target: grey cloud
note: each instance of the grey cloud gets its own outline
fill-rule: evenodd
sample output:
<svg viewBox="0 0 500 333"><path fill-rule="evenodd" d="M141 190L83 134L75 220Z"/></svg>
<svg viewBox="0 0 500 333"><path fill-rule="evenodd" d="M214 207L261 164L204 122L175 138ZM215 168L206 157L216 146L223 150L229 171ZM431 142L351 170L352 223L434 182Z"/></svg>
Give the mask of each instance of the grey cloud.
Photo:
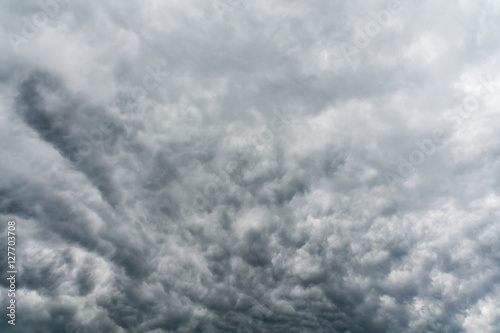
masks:
<svg viewBox="0 0 500 333"><path fill-rule="evenodd" d="M385 332L496 332L499 323L498 190L498 123L496 89L469 112L455 108L477 93L483 79L496 88L498 48L495 34L500 8L494 3L401 2L403 8L382 25L373 14L392 8L391 2L261 1L168 2L164 3L107 1L93 4L72 0L16 53L6 35L10 32L22 35L24 20L42 10L37 1L1 5L4 68L0 70L0 148L0 217L19 224L17 318L16 327L1 321L1 332ZM402 159L413 163L411 175L399 175ZM341 51L345 43L357 47L350 62ZM367 46L356 46L358 34L369 36ZM2 305L7 302L5 281L1 283ZM425 155L422 163L414 163L417 149ZM434 140L432 153L420 143ZM442 139L434 141L436 128L443 131ZM393 183L386 175L402 177ZM379 32L366 30L379 24ZM8 264L1 255L1 267Z"/></svg>

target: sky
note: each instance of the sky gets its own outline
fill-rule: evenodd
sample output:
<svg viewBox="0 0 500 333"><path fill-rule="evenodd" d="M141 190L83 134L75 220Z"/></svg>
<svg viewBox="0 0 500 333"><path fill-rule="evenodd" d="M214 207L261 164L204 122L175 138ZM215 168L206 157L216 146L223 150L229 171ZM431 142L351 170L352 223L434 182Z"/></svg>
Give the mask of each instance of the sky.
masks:
<svg viewBox="0 0 500 333"><path fill-rule="evenodd" d="M0 279L1 331L17 333L314 332L354 333L375 332L500 332L500 120L497 109L500 102L500 3L496 1L223 0L195 1L191 0L139 1L26 0L1 2L0 9L0 232L2 276L7 276L7 221L16 222L16 325L8 324L9 280Z"/></svg>

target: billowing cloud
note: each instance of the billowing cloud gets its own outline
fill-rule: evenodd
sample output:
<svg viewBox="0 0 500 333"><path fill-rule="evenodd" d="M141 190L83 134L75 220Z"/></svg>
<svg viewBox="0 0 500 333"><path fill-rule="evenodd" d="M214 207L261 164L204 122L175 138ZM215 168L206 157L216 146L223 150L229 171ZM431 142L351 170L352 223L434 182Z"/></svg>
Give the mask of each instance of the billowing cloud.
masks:
<svg viewBox="0 0 500 333"><path fill-rule="evenodd" d="M79 0L44 0L2 4L0 92L0 206L2 245L7 238L7 221L16 221L17 253L16 326L9 324L6 310L0 325L2 332L343 332L496 332L500 326L499 171L499 46L497 36L500 8L496 2L464 3L392 1L228 1L105 1L90 4ZM4 310L9 303L9 281L2 279L0 300ZM7 257L1 255L0 266L7 272Z"/></svg>

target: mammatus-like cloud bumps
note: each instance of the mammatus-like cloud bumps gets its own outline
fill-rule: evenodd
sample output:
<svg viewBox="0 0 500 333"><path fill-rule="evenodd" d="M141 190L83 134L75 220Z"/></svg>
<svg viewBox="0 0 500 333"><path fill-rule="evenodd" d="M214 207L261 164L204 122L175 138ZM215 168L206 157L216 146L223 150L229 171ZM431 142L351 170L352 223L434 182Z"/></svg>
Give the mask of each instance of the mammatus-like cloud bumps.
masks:
<svg viewBox="0 0 500 333"><path fill-rule="evenodd" d="M500 325L500 239L498 178L500 145L498 35L500 8L498 2L324 1L120 1L40 0L1 4L0 135L0 208L2 245L7 238L9 220L17 223L16 325L8 324L9 280L2 278L0 297L4 312L0 327L1 332L154 332L498 332ZM7 256L0 255L0 268L7 273Z"/></svg>

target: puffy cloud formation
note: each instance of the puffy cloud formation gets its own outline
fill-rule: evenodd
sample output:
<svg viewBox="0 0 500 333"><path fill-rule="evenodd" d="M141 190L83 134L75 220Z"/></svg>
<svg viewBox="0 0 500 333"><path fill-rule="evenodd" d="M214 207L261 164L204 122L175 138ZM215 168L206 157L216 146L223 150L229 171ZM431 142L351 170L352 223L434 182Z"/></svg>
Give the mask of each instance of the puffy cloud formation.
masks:
<svg viewBox="0 0 500 333"><path fill-rule="evenodd" d="M500 326L500 184L498 180L500 145L498 37L500 9L498 2L386 1L264 1L234 0L132 1L33 0L1 4L0 135L0 208L2 245L7 238L7 220L17 222L17 318L15 327L1 319L1 332L69 333L100 332L497 332ZM3 310L7 303L8 280L2 279L0 297ZM2 254L0 267L6 271L7 258Z"/></svg>

